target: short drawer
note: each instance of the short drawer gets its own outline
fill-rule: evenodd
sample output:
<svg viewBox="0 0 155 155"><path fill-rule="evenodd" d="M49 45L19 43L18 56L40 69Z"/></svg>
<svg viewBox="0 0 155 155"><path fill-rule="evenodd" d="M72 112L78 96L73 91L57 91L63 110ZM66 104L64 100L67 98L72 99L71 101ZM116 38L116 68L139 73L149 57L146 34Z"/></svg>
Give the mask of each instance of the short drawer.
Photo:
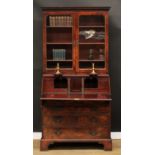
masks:
<svg viewBox="0 0 155 155"><path fill-rule="evenodd" d="M93 128L88 129L72 128L73 129L59 128L55 128L49 129L51 128L46 128L43 130L43 134L44 138L51 139L103 139L110 138L110 135L109 128L104 127L106 128L102 128L92 129Z"/></svg>
<svg viewBox="0 0 155 155"><path fill-rule="evenodd" d="M81 128L91 127L94 127L99 126L97 127L109 126L110 122L110 114L106 113L108 114L100 115L81 115L83 116L75 115L60 115L44 116L43 119L43 126L48 127L71 128L75 127L74 128L80 127Z"/></svg>

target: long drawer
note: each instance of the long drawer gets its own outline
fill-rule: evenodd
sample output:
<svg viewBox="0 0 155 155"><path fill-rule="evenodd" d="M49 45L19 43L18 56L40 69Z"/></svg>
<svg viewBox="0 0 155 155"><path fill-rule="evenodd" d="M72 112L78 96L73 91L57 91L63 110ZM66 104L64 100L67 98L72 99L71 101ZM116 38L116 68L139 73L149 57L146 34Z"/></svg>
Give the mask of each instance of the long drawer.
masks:
<svg viewBox="0 0 155 155"><path fill-rule="evenodd" d="M76 128L69 129L63 128L44 128L43 131L43 138L52 139L105 139L110 137L110 135L109 128L107 127L103 127L105 128L95 128L97 129L90 128L86 129Z"/></svg>
<svg viewBox="0 0 155 155"><path fill-rule="evenodd" d="M64 114L63 115L67 114L82 115L87 113L91 114L108 113L109 113L110 109L110 108L109 104L86 104L88 105L82 104L69 104L71 105L65 104L57 104L55 105L44 105L43 108L43 113L48 116L55 115L55 114L58 115Z"/></svg>
<svg viewBox="0 0 155 155"><path fill-rule="evenodd" d="M72 127L78 128L76 127L80 128L78 127L82 128L93 127L99 126L97 127L109 126L110 120L109 122L110 118L108 112L107 114L101 115L96 115L98 116L94 115L54 115L50 116L46 115L43 117L43 126L46 127L54 127L59 128L57 127L65 128L63 127L70 128L74 128Z"/></svg>

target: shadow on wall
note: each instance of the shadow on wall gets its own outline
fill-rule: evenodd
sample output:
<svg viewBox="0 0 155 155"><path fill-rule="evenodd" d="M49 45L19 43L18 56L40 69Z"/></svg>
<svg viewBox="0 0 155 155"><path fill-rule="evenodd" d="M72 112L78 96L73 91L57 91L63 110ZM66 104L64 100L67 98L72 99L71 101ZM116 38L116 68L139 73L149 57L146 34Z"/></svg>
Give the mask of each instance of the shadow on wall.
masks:
<svg viewBox="0 0 155 155"><path fill-rule="evenodd" d="M112 131L120 131L121 129L121 28L116 26L113 22L112 18L110 18L109 33L109 58L110 66L109 64L110 70L111 83L112 99Z"/></svg>

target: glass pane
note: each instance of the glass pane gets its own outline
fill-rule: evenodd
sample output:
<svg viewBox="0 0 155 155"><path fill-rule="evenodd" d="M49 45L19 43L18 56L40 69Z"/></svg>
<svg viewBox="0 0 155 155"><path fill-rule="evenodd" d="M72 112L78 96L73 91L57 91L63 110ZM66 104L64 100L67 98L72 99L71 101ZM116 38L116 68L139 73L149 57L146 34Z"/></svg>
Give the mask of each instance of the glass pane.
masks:
<svg viewBox="0 0 155 155"><path fill-rule="evenodd" d="M100 15L81 15L79 18L79 67L82 68L92 68L92 64L94 63L95 64L95 68L104 68L105 66L105 17Z"/></svg>
<svg viewBox="0 0 155 155"><path fill-rule="evenodd" d="M72 68L72 20L73 20L72 16L66 15L49 15L51 16L47 16L46 22L46 26L47 38L46 37L47 43L47 68L56 68L57 64L59 63L60 68Z"/></svg>

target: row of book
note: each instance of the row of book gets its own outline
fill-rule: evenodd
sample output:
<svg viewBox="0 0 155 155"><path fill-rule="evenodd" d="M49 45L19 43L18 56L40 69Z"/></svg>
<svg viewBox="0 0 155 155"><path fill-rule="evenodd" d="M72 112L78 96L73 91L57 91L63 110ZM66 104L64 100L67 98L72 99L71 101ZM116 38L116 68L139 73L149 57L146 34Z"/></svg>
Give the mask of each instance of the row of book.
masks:
<svg viewBox="0 0 155 155"><path fill-rule="evenodd" d="M53 54L53 60L65 60L66 58L66 49L54 49L52 50Z"/></svg>
<svg viewBox="0 0 155 155"><path fill-rule="evenodd" d="M50 26L54 27L61 26L72 26L72 17L70 16L50 16L49 18L49 22Z"/></svg>

